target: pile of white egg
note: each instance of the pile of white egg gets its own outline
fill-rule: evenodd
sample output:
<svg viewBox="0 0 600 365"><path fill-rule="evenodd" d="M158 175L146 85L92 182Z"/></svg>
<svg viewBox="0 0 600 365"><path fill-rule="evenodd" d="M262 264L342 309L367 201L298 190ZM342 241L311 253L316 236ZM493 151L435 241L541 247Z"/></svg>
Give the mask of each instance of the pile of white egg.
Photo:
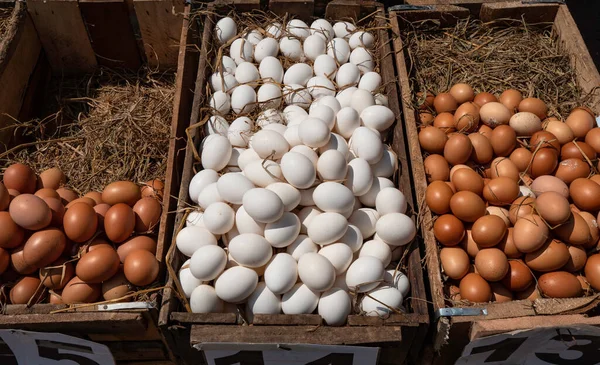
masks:
<svg viewBox="0 0 600 365"><path fill-rule="evenodd" d="M394 123L395 115L387 106L387 97L377 93L382 87L382 78L375 70L376 64L371 53L376 37L346 22L331 23L321 18L309 25L295 18L284 25L273 23L263 29L247 30L238 36L235 20L225 17L216 23L215 36L221 45L229 45L229 55L216 62L222 66L210 78L212 115L206 125L206 136L201 145L202 170L194 176L189 185L189 197L199 208L188 215L186 225L176 236L176 246L188 258L179 272L179 279L193 311L198 313L234 311L237 304L246 304L245 312L251 321L254 314L309 314L317 311L328 325L343 325L352 310L351 295L359 295L357 312L381 317L403 308L402 303L409 290L408 278L391 263L400 259L404 246L414 239L417 231L413 222L406 214L407 200L391 180L398 167L397 155L382 142L382 133ZM279 57L283 58L291 66L284 70Z"/></svg>

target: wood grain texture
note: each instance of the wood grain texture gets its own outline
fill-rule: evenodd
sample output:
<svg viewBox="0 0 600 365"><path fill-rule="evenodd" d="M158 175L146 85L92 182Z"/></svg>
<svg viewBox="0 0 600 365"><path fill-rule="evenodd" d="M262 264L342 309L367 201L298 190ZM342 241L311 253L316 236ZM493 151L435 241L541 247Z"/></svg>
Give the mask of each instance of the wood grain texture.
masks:
<svg viewBox="0 0 600 365"><path fill-rule="evenodd" d="M520 21L523 20L528 23L549 23L554 22L559 5L555 4L520 4L513 1L505 1L503 2L483 4L481 10L479 18L484 22L488 22L498 19L511 19Z"/></svg>
<svg viewBox="0 0 600 365"><path fill-rule="evenodd" d="M314 0L269 0L269 10L276 14L280 16L286 15L286 13L305 21L309 21L313 15L314 11Z"/></svg>
<svg viewBox="0 0 600 365"><path fill-rule="evenodd" d="M320 315L312 314L291 315L281 314L271 315L259 314L255 314L252 322L254 326L255 325L322 325L322 319Z"/></svg>
<svg viewBox="0 0 600 365"><path fill-rule="evenodd" d="M237 315L234 313L193 313L179 312L175 312L171 314L170 320L174 322L184 324L237 324Z"/></svg>
<svg viewBox="0 0 600 365"><path fill-rule="evenodd" d="M37 331L56 331L64 333L74 332L87 333L113 333L117 331L128 333L141 333L145 332L148 326L143 315L139 313L107 312L99 313L91 313L71 313L39 314L5 315L0 315L0 329L21 329Z"/></svg>
<svg viewBox="0 0 600 365"><path fill-rule="evenodd" d="M50 64L55 73L68 75L92 71L97 65L96 57L92 48L77 0L28 0L27 4L28 10L36 29Z"/></svg>
<svg viewBox="0 0 600 365"><path fill-rule="evenodd" d="M121 361L149 361L158 360L163 361L167 359L166 350L163 344L159 341L146 341L142 342L132 341L123 341L121 342L112 342L104 343L109 349L115 360L120 364Z"/></svg>

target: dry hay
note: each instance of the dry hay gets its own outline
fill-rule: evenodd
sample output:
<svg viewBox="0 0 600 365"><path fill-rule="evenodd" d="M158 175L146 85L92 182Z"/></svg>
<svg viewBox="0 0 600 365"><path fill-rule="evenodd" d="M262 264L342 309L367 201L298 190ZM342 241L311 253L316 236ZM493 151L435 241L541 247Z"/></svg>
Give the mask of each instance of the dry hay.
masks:
<svg viewBox="0 0 600 365"><path fill-rule="evenodd" d="M1 44L1 40L5 35L8 31L11 26L11 19L13 11L13 8L11 7L6 8L0 7L0 42Z"/></svg>

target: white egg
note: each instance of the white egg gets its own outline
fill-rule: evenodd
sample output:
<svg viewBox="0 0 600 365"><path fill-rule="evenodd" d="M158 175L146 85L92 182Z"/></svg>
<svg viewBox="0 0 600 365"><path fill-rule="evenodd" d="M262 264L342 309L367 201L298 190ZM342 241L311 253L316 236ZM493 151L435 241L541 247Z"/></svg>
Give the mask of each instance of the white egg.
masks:
<svg viewBox="0 0 600 365"><path fill-rule="evenodd" d="M345 272L340 275L336 277L336 279L332 288L337 288L341 289L347 293L348 293L349 290L346 283L346 272Z"/></svg>
<svg viewBox="0 0 600 365"><path fill-rule="evenodd" d="M390 148L386 146L382 157L380 161L370 167L372 168L373 176L380 177L384 177L388 178L393 176L398 169L398 158L394 151Z"/></svg>
<svg viewBox="0 0 600 365"><path fill-rule="evenodd" d="M357 259L351 264L346 273L346 283L349 289L354 290L357 292L362 293L372 290L379 285L379 280L383 279L384 269L382 262L377 258L370 256L364 256Z"/></svg>
<svg viewBox="0 0 600 365"><path fill-rule="evenodd" d="M319 158L317 165L317 172L320 179L324 181L339 180L341 181L345 179L347 172L348 167L345 156L340 152L336 150L328 150L323 153Z"/></svg>
<svg viewBox="0 0 600 365"><path fill-rule="evenodd" d="M218 73L218 72L211 75L211 87L213 92L222 91L229 93L237 85L237 81L234 75L228 72Z"/></svg>
<svg viewBox="0 0 600 365"><path fill-rule="evenodd" d="M206 135L218 134L223 136L227 135L229 124L226 119L221 116L211 116L208 120L205 125L205 131Z"/></svg>
<svg viewBox="0 0 600 365"><path fill-rule="evenodd" d="M235 62L231 57L223 55L221 61L221 67L222 71L227 72L233 75L234 75L236 70L237 66Z"/></svg>
<svg viewBox="0 0 600 365"><path fill-rule="evenodd" d="M297 152L287 152L281 159L281 169L284 177L289 184L298 189L305 189L310 187L313 183L316 177L316 170L312 162L305 156Z"/></svg>
<svg viewBox="0 0 600 365"><path fill-rule="evenodd" d="M399 290L404 297L406 297L410 289L410 283L408 278L405 274L398 270L393 269L387 270L384 274L384 281Z"/></svg>
<svg viewBox="0 0 600 365"><path fill-rule="evenodd" d="M313 117L309 117L301 122L299 125L299 136L304 145L314 148L322 147L322 146L326 145L330 138L331 133L329 128L326 123L319 119Z"/></svg>
<svg viewBox="0 0 600 365"><path fill-rule="evenodd" d="M308 80L307 84L307 88L313 99L316 100L324 96L335 96L336 92L335 86L331 80L324 76L315 76Z"/></svg>
<svg viewBox="0 0 600 365"><path fill-rule="evenodd" d="M324 154L326 151L333 150L337 151L347 158L351 155L349 151L349 147L345 139L340 135L335 133L331 133L329 141L323 146L319 147L319 153Z"/></svg>
<svg viewBox="0 0 600 365"><path fill-rule="evenodd" d="M254 314L279 314L281 311L281 306L280 297L268 289L264 282L259 282L256 288L249 298L246 306L247 312L246 312L249 317L250 321L252 321Z"/></svg>
<svg viewBox="0 0 600 365"><path fill-rule="evenodd" d="M299 190L301 195L301 199L299 205L307 207L308 206L314 206L315 204L313 199L313 195L314 191L316 188L316 186L313 186L312 188Z"/></svg>
<svg viewBox="0 0 600 365"><path fill-rule="evenodd" d="M242 199L245 192L255 187L249 179L240 173L229 173L221 176L217 182L217 188L221 197L227 202L234 204L242 204Z"/></svg>
<svg viewBox="0 0 600 365"><path fill-rule="evenodd" d="M301 20L297 19L292 19L287 23L287 27L286 28L289 33L301 39L302 40L306 39L310 34L310 30L307 24Z"/></svg>
<svg viewBox="0 0 600 365"><path fill-rule="evenodd" d="M215 279L218 275L222 273L227 262L227 256L224 250L220 247L216 245L206 245L197 249L191 257L190 265L190 269L193 276L200 280L207 281Z"/></svg>
<svg viewBox="0 0 600 365"><path fill-rule="evenodd" d="M356 89L352 94L350 101L352 107L361 115L364 110L371 106L375 106L375 100L372 94L368 91L361 89ZM386 107L380 106L384 109Z"/></svg>
<svg viewBox="0 0 600 365"><path fill-rule="evenodd" d="M213 234L218 235L224 234L233 228L235 221L235 214L232 208L224 202L216 202L209 205L206 209L203 216L203 221L206 228Z"/></svg>
<svg viewBox="0 0 600 365"><path fill-rule="evenodd" d="M251 269L241 266L235 266L226 270L219 276L215 282L215 290L218 297L227 302L232 303L241 303L250 296L255 289L258 283L258 276L256 272Z"/></svg>
<svg viewBox="0 0 600 365"><path fill-rule="evenodd" d="M249 42L255 46L256 45L263 39L262 35L258 30L254 29L247 32L243 35L243 38L249 41Z"/></svg>
<svg viewBox="0 0 600 365"><path fill-rule="evenodd" d="M358 227L364 239L371 237L376 231L376 226L377 222L380 217L379 213L375 209L367 208L360 208L354 212L348 220L351 225Z"/></svg>
<svg viewBox="0 0 600 365"><path fill-rule="evenodd" d="M262 188L256 188L248 191L244 194L243 201L243 205L246 212L255 220L262 223L269 223L278 220L283 214L283 204L280 198L272 191Z"/></svg>
<svg viewBox="0 0 600 365"><path fill-rule="evenodd" d="M387 96L380 93L378 93L374 95L376 105L382 105L388 107L389 107L388 97Z"/></svg>
<svg viewBox="0 0 600 365"><path fill-rule="evenodd" d="M349 39L349 43L350 47L354 50L358 47L363 47L367 49L373 49L375 42L375 38L371 33L362 31L357 31L351 35Z"/></svg>
<svg viewBox="0 0 600 365"><path fill-rule="evenodd" d="M275 109L267 109L259 114L257 118L255 123L258 127L263 128L267 125L272 123L285 124L285 119L283 113ZM251 140L250 143L251 145Z"/></svg>
<svg viewBox="0 0 600 365"><path fill-rule="evenodd" d="M283 67L278 59L274 57L268 56L263 59L260 63L259 68L259 73L261 78L265 81L271 80L276 83L281 83L283 79L284 73Z"/></svg>
<svg viewBox="0 0 600 365"><path fill-rule="evenodd" d="M190 298L191 295L194 289L203 283L203 281L196 278L192 275L189 267L190 259L187 259L184 263L180 269L178 275L179 280L184 293L186 298Z"/></svg>
<svg viewBox="0 0 600 365"><path fill-rule="evenodd" d="M323 19L317 19L311 23L310 29L310 33L316 35L322 36L325 40L329 41L335 37L335 33L333 28L331 24L327 20Z"/></svg>
<svg viewBox="0 0 600 365"><path fill-rule="evenodd" d="M299 133L299 125L295 124L297 125L294 125L288 126L284 134L284 137L290 146L291 147L297 146L302 144L302 141L300 140Z"/></svg>
<svg viewBox="0 0 600 365"><path fill-rule="evenodd" d="M261 158L265 158L280 159L289 149L289 145L282 135L272 130L260 130L252 136L252 138L250 142L252 147Z"/></svg>
<svg viewBox="0 0 600 365"><path fill-rule="evenodd" d="M336 94L336 98L342 108L347 107L353 107L352 102L352 96L356 90L358 90L359 89L353 86L344 89L340 91Z"/></svg>
<svg viewBox="0 0 600 365"><path fill-rule="evenodd" d="M339 88L346 86L357 86L360 79L361 74L359 69L356 65L349 63L341 65L338 71L336 77L336 82Z"/></svg>
<svg viewBox="0 0 600 365"><path fill-rule="evenodd" d="M309 110L309 117L316 118L325 123L330 130L332 130L335 124L335 114L333 110L329 106L325 105L318 105L314 106L312 104Z"/></svg>
<svg viewBox="0 0 600 365"><path fill-rule="evenodd" d="M388 214L381 216L377 222L376 227L376 231L379 237L387 244L395 246L402 246L407 244L413 240L416 235L416 228L414 223L411 218L401 213L388 213Z"/></svg>
<svg viewBox="0 0 600 365"><path fill-rule="evenodd" d="M291 245L287 246L286 251L289 254L297 261L299 260L301 256L309 252L313 253L317 253L320 247L314 243L308 236L300 234L294 241Z"/></svg>
<svg viewBox="0 0 600 365"><path fill-rule="evenodd" d="M306 109L309 107L312 101L312 98L307 88L301 85L297 84L292 84L290 85L285 85L283 89L283 94L286 105L296 105Z"/></svg>
<svg viewBox="0 0 600 365"><path fill-rule="evenodd" d="M386 316L395 311L393 309L400 310L404 298L400 292L395 288L388 286L383 286L369 292L368 295L364 296L361 302L361 309L365 312L367 316Z"/></svg>
<svg viewBox="0 0 600 365"><path fill-rule="evenodd" d="M340 183L328 181L318 185L313 193L313 200L318 208L326 212L331 212L342 213L353 207L354 203L354 197L351 191L347 187Z"/></svg>
<svg viewBox="0 0 600 365"><path fill-rule="evenodd" d="M269 289L272 292L276 294L282 294L287 292L292 289L298 278L297 263L296 259L288 253L277 253L272 259L267 266L264 275L265 284Z"/></svg>
<svg viewBox="0 0 600 365"><path fill-rule="evenodd" d="M311 105L311 108L316 108L322 106L326 106L332 109L334 113L334 115L338 113L340 111L341 107L340 103L339 102L336 98L336 97L331 95L327 95L321 97L317 100Z"/></svg>
<svg viewBox="0 0 600 365"><path fill-rule="evenodd" d="M302 282L309 288L317 292L322 292L327 290L332 287L336 276L334 267L326 257L317 253L306 253L299 258L298 265L298 274Z"/></svg>
<svg viewBox="0 0 600 365"><path fill-rule="evenodd" d="M285 133L287 130L287 126L283 124L275 123L270 123L263 127L262 126L262 130L266 130L275 132L282 136L285 140Z"/></svg>
<svg viewBox="0 0 600 365"><path fill-rule="evenodd" d="M268 34L269 35L274 38L280 38L283 33L281 24L277 22L275 22L271 24L265 29Z"/></svg>
<svg viewBox="0 0 600 365"><path fill-rule="evenodd" d="M303 56L303 50L301 41L295 38L285 36L280 39L279 44L279 48L282 55L287 58L293 61L299 61Z"/></svg>
<svg viewBox="0 0 600 365"><path fill-rule="evenodd" d="M289 212L284 212L281 218L274 222L268 223L266 224L264 234L265 239L275 248L283 248L289 246L297 238L300 231L300 221L297 215Z"/></svg>
<svg viewBox="0 0 600 365"><path fill-rule="evenodd" d="M227 138L220 135L213 135L216 136L206 143L202 151L201 160L202 164L205 169L212 169L218 171L226 167L231 156L232 150L231 144Z"/></svg>
<svg viewBox="0 0 600 365"><path fill-rule="evenodd" d="M313 64L314 72L315 76L322 76L331 79L335 78L337 73L338 68L336 62L336 61L333 57L326 54L317 56Z"/></svg>
<svg viewBox="0 0 600 365"><path fill-rule="evenodd" d="M202 212L198 210L194 210L187 215L186 220L186 227L191 226L197 226L205 228L203 222L203 212Z"/></svg>
<svg viewBox="0 0 600 365"><path fill-rule="evenodd" d="M303 47L304 53L309 60L315 61L317 57L326 53L326 42L321 35L312 35L307 37L304 41Z"/></svg>
<svg viewBox="0 0 600 365"><path fill-rule="evenodd" d="M390 248L392 252L392 260L393 262L400 261L400 260L403 256L405 250L404 249L405 246L396 246L388 245ZM376 237L378 237L376 233L374 236L374 239L379 239Z"/></svg>
<svg viewBox="0 0 600 365"><path fill-rule="evenodd" d="M208 245L217 245L217 241L214 235L205 228L196 226L190 226L182 229L176 236L176 245L180 252L186 256L191 257L195 251L201 247Z"/></svg>
<svg viewBox="0 0 600 365"><path fill-rule="evenodd" d="M375 64L372 56L364 47L358 47L352 51L350 55L349 62L352 64L356 65L362 74L367 73L373 71Z"/></svg>
<svg viewBox="0 0 600 365"><path fill-rule="evenodd" d="M350 55L350 48L347 42L343 38L336 37L327 44L327 54L336 60L340 64L344 64L348 62Z"/></svg>
<svg viewBox="0 0 600 365"><path fill-rule="evenodd" d="M283 177L280 165L276 162L268 160L263 161L261 158L257 160L250 161L243 170L245 176L255 185L259 187L265 187L273 183L282 181Z"/></svg>
<svg viewBox="0 0 600 365"><path fill-rule="evenodd" d="M189 184L189 195L191 200L196 203L198 202L198 196L203 189L210 184L217 182L219 177L218 173L214 170L210 169L203 169L194 175L192 179Z"/></svg>
<svg viewBox="0 0 600 365"><path fill-rule="evenodd" d="M240 235L239 230L238 232L237 227L234 226L233 228L221 237L225 246L228 246L232 239Z"/></svg>
<svg viewBox="0 0 600 365"><path fill-rule="evenodd" d="M340 288L335 287L325 292L323 292L319 300L318 307L318 313L323 319L328 326L340 326L344 325L351 310L351 302L350 297L346 291Z"/></svg>
<svg viewBox="0 0 600 365"><path fill-rule="evenodd" d="M359 89L362 89L371 92L373 92L381 87L382 80L381 76L376 72L370 71L372 72L366 72L360 79L358 86Z"/></svg>
<svg viewBox="0 0 600 365"><path fill-rule="evenodd" d="M249 85L239 85L233 90L231 99L231 103L232 109L234 113L243 115L251 112L255 109L257 100L257 96L255 91L253 87Z"/></svg>
<svg viewBox="0 0 600 365"><path fill-rule="evenodd" d="M342 237L338 240L339 242L347 245L351 250L354 253L358 252L361 248L363 244L363 237L360 229L356 226L349 223L348 228Z"/></svg>
<svg viewBox="0 0 600 365"><path fill-rule="evenodd" d="M257 96L257 100L261 108L269 109L270 108L277 108L280 106L282 99L282 92L281 88L277 85L272 83L265 83L258 89Z"/></svg>
<svg viewBox="0 0 600 365"><path fill-rule="evenodd" d="M318 215L318 219L312 219L308 225L307 233L313 242L320 245L327 245L335 242L343 236L346 231L348 226L348 222L344 216L338 213L332 212L325 212Z"/></svg>
<svg viewBox="0 0 600 365"><path fill-rule="evenodd" d="M248 215L243 206L242 206L237 209L235 217L235 224L237 229L240 234L248 233L252 233L260 235L264 234L265 223L261 223L256 221L249 215Z"/></svg>
<svg viewBox="0 0 600 365"><path fill-rule="evenodd" d="M356 26L354 24L347 22L343 21L345 22L337 22L333 25L333 29L335 33L335 36L339 38L345 38L349 37L352 32L356 30Z"/></svg>
<svg viewBox="0 0 600 365"><path fill-rule="evenodd" d="M229 94L222 91L216 91L211 97L209 104L211 108L215 109L215 111L223 115L225 115L229 113L231 109L231 103L230 105L231 100Z"/></svg>
<svg viewBox="0 0 600 365"><path fill-rule="evenodd" d="M300 220L301 224L301 234L306 234L308 230L308 227L313 218L314 218L323 212L315 206L305 206L298 212L298 216Z"/></svg>
<svg viewBox="0 0 600 365"><path fill-rule="evenodd" d="M390 263L392 258L392 254L391 250L389 246L383 242L378 240L371 240L366 242L365 242L359 252L359 257L370 256L375 257L380 260L381 260L384 267L388 266Z"/></svg>
<svg viewBox="0 0 600 365"><path fill-rule="evenodd" d="M202 209L206 209L210 204L217 202L225 202L218 192L217 182L208 185L199 193L198 198L198 204Z"/></svg>
<svg viewBox="0 0 600 365"><path fill-rule="evenodd" d="M228 247L231 257L239 264L247 267L256 268L260 267L268 263L272 256L272 248L268 241L262 236L252 233L244 233L237 236L231 240Z"/></svg>
<svg viewBox="0 0 600 365"><path fill-rule="evenodd" d="M379 192L383 189L390 187L395 187L392 181L386 178L378 177L374 177L372 184L368 191L364 194L359 197L360 202L365 206L375 208L376 206L376 198Z"/></svg>
<svg viewBox="0 0 600 365"><path fill-rule="evenodd" d="M267 186L266 189L270 190L276 193L282 201L284 205L284 210L289 212L290 211L297 207L300 202L300 192L296 188L289 184L281 182L277 182L279 183L274 183Z"/></svg>
<svg viewBox="0 0 600 365"><path fill-rule="evenodd" d="M388 187L383 189L377 194L376 201L376 209L381 216L385 215L389 213L406 213L407 205L407 201L405 195L399 190L394 187Z"/></svg>
<svg viewBox="0 0 600 365"><path fill-rule="evenodd" d="M288 85L296 84L306 86L308 81L310 80L313 75L313 70L308 64L304 63L296 63L287 69L284 75L283 82Z"/></svg>
<svg viewBox="0 0 600 365"><path fill-rule="evenodd" d="M364 108L360 114L360 118L363 125L372 129L382 132L391 126L395 122L395 117L392 111L388 108L384 106L380 105L374 105Z"/></svg>
<svg viewBox="0 0 600 365"><path fill-rule="evenodd" d="M227 172L241 172L241 168L239 168L239 164L238 162L240 155L247 149L245 148L237 147L233 147L232 150L232 154L226 168L222 171Z"/></svg>
<svg viewBox="0 0 600 365"><path fill-rule="evenodd" d="M281 307L284 314L310 314L316 309L319 299L319 294L303 284L298 283L293 286L291 290L282 295L282 300Z"/></svg>
<svg viewBox="0 0 600 365"><path fill-rule="evenodd" d="M279 43L273 38L264 38L255 46L254 55L256 62L261 63L267 57L276 57L279 52Z"/></svg>
<svg viewBox="0 0 600 365"><path fill-rule="evenodd" d="M519 196L528 196L534 198L536 197L535 194L529 187L520 185L519 188L520 191Z"/></svg>
<svg viewBox="0 0 600 365"><path fill-rule="evenodd" d="M236 81L240 84L247 84L253 87L257 87L257 81L260 77L259 72L255 65L249 62L243 62L238 65L237 70L235 74Z"/></svg>
<svg viewBox="0 0 600 365"><path fill-rule="evenodd" d="M222 300L218 297L215 290L212 286L208 285L200 285L195 288L191 294L190 299L190 308L193 313L219 313L223 311L224 304Z"/></svg>
<svg viewBox="0 0 600 365"><path fill-rule="evenodd" d="M229 126L227 134L227 137L232 145L232 146L237 147L247 147L250 139L252 135L252 130L254 127L254 122L250 118L246 117L237 117Z"/></svg>
<svg viewBox="0 0 600 365"><path fill-rule="evenodd" d="M250 148L243 150L238 159L238 166L243 170L245 169L250 162L259 160L262 161L262 160L254 150Z"/></svg>
<svg viewBox="0 0 600 365"><path fill-rule="evenodd" d="M283 114L288 126L298 124L309 115L306 110L296 105L290 105L283 109Z"/></svg>
<svg viewBox="0 0 600 365"><path fill-rule="evenodd" d="M352 261L353 257L353 253L350 247L343 243L335 243L330 245L325 246L318 251L318 255L319 254L327 258L335 268L336 276L338 276L345 272L350 265Z"/></svg>
<svg viewBox="0 0 600 365"><path fill-rule="evenodd" d="M383 146L379 134L366 127L358 127L353 133L349 143L349 147L356 157L363 158L370 164L375 164L383 157Z"/></svg>
<svg viewBox="0 0 600 365"><path fill-rule="evenodd" d="M356 128L360 127L360 120L358 112L351 107L345 107L338 112L336 116L336 123L334 127L334 131L342 136L347 139L349 139Z"/></svg>
<svg viewBox="0 0 600 365"><path fill-rule="evenodd" d="M218 21L215 27L215 35L220 44L224 44L235 37L237 33L237 27L235 22L232 18L228 17L224 17Z"/></svg>
<svg viewBox="0 0 600 365"><path fill-rule="evenodd" d="M230 47L230 56L235 62L239 66L243 62L253 62L253 54L254 48L252 44L248 41L244 39L241 38L234 40Z"/></svg>
<svg viewBox="0 0 600 365"><path fill-rule="evenodd" d="M314 150L307 146L303 145L298 145L289 150L291 151L289 152L296 152L301 154L308 158L312 163L316 170L316 168L318 160L318 156L316 152Z"/></svg>

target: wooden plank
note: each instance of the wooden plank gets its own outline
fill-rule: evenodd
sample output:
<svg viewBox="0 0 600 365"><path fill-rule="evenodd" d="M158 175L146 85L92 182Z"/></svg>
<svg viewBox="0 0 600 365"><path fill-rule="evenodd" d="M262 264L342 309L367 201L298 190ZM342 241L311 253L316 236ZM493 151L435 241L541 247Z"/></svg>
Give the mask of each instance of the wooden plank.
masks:
<svg viewBox="0 0 600 365"><path fill-rule="evenodd" d="M249 12L253 10L260 9L261 5L261 0L217 0L211 3L211 5L216 12L220 14L226 14L234 8L237 12L241 13L245 12Z"/></svg>
<svg viewBox="0 0 600 365"><path fill-rule="evenodd" d="M138 313L108 312L101 313L72 313L40 314L4 315L0 315L0 329L21 329L37 331L49 331L91 333L113 333L117 331L127 333L140 333L145 332L148 326L142 314Z"/></svg>
<svg viewBox="0 0 600 365"><path fill-rule="evenodd" d="M276 14L280 16L284 16L287 14L294 17L305 21L309 21L313 15L314 11L314 0L269 0L269 10Z"/></svg>
<svg viewBox="0 0 600 365"><path fill-rule="evenodd" d="M281 314L270 315L260 314L255 314L252 323L254 325L322 325L322 319L321 315L311 314L291 315Z"/></svg>
<svg viewBox="0 0 600 365"><path fill-rule="evenodd" d="M145 341L141 342L135 341L123 341L121 342L112 342L104 343L109 349L117 362L124 361L138 361L161 360L165 360L168 358L163 344L159 341Z"/></svg>
<svg viewBox="0 0 600 365"><path fill-rule="evenodd" d="M201 343L216 342L261 343L281 343L318 344L331 345L335 344L342 345L361 345L386 342L402 342L401 327L397 326L367 327L339 327L317 326L246 326L194 325L191 330L190 341L192 345Z"/></svg>
<svg viewBox="0 0 600 365"><path fill-rule="evenodd" d="M484 22L493 21L499 19L511 19L519 21L523 20L528 23L550 23L554 21L559 5L555 4L519 4L512 1L504 1L506 2L490 3L482 5L479 18Z"/></svg>
<svg viewBox="0 0 600 365"><path fill-rule="evenodd" d="M184 5L184 1L178 0L134 0L133 4L137 18L140 30L147 62L151 68L165 69L177 67L177 63L179 54L179 41L182 31Z"/></svg>
<svg viewBox="0 0 600 365"><path fill-rule="evenodd" d="M141 64L141 59L130 21L127 6L123 0L99 1L81 0L79 4L84 21L88 30L92 46L100 65L110 67L125 68L133 70L137 70Z"/></svg>
<svg viewBox="0 0 600 365"><path fill-rule="evenodd" d="M406 314L393 314L386 318L382 318L374 316L350 315L348 317L348 326L398 326L417 327L423 324L427 324L429 320L429 316L426 314L418 314L408 313Z"/></svg>
<svg viewBox="0 0 600 365"><path fill-rule="evenodd" d="M397 18L396 20L400 26L409 23L423 21L437 21L442 26L450 26L456 24L459 20L471 15L468 9L463 7L452 5L436 5L430 10L418 10L396 11L389 13L394 14L393 18Z"/></svg>
<svg viewBox="0 0 600 365"><path fill-rule="evenodd" d="M194 313L180 312L171 313L171 321L178 322L182 324L237 324L237 315L234 313Z"/></svg>
<svg viewBox="0 0 600 365"><path fill-rule="evenodd" d="M66 75L92 71L98 64L86 30L77 0L28 0L27 6L45 52L54 72Z"/></svg>

